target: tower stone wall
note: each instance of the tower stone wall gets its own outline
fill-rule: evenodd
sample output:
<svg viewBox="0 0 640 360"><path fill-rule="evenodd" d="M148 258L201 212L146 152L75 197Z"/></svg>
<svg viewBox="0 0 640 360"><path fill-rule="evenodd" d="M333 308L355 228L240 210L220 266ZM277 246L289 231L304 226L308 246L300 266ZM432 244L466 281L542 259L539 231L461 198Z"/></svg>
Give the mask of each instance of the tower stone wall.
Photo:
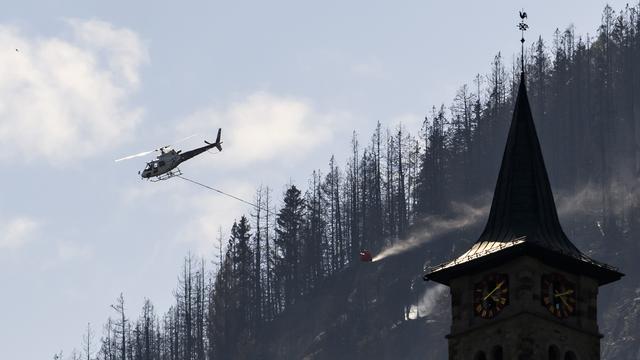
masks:
<svg viewBox="0 0 640 360"><path fill-rule="evenodd" d="M450 284L452 307L452 322L450 334L447 336L449 344L449 360L475 359L482 351L488 359L496 359L498 348L502 348L502 359L548 359L551 346L557 349L558 359L564 359L567 352L572 352L578 359L589 360L599 359L600 339L596 316L598 283L594 279L581 275L568 273L551 267L532 257L522 256L495 268L454 279ZM473 297L474 285L489 273L506 273L509 278L509 305L492 319L484 319L473 313ZM552 314L542 305L541 294L541 279L543 274L559 273L569 280L576 284L577 309L574 315L560 320Z"/></svg>

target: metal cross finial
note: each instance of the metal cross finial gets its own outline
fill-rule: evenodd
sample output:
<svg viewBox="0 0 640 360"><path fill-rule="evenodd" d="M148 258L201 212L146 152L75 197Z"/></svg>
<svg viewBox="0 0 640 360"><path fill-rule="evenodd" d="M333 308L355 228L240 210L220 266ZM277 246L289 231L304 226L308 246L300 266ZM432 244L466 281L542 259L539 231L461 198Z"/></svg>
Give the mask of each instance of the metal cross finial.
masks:
<svg viewBox="0 0 640 360"><path fill-rule="evenodd" d="M518 29L521 30L521 41L520 39L521 45L521 70L523 74L524 72L524 43L525 41L524 36L524 32L528 29L529 25L525 23L525 19L527 18L527 13L523 10L519 12L519 15L521 20L519 24L518 25Z"/></svg>

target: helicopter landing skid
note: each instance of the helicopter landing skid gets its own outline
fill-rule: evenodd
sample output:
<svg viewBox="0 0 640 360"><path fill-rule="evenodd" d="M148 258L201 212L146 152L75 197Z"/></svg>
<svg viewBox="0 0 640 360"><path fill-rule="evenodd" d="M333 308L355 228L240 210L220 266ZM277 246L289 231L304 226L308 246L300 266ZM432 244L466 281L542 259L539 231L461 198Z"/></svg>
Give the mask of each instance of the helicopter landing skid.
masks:
<svg viewBox="0 0 640 360"><path fill-rule="evenodd" d="M182 173L179 168L176 168L176 169L160 175L154 178L150 179L151 182L156 182L160 181L167 180L173 177L182 175Z"/></svg>

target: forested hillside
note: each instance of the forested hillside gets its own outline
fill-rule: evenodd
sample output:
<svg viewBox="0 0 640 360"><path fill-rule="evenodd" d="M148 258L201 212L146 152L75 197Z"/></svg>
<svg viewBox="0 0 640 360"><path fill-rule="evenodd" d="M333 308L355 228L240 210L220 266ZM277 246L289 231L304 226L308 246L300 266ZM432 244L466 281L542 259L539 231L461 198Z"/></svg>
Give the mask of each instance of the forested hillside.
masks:
<svg viewBox="0 0 640 360"><path fill-rule="evenodd" d="M127 312L122 295L115 301L113 318L107 319L96 340L73 355L110 360L186 359L387 358L445 358L449 320L447 290L421 281L424 268L446 260L464 250L479 235L499 167L520 71L516 64L505 64L500 53L490 63L489 72L462 86L449 106L434 107L426 116L421 134L410 134L401 127L386 129L379 124L371 136L353 133L351 156L343 161L330 157L326 168L313 172L307 184L290 185L283 195L266 188L257 189L255 201L259 207L230 224L230 237L219 240L212 269L210 259L186 258L175 293L175 305L158 313L148 299L139 315ZM640 268L637 261L640 220L638 177L640 167L640 4L618 11L605 7L601 25L592 36L574 34L572 27L555 33L553 40L538 39L526 49L525 62L530 101L548 171L565 231L577 246L592 257L619 267L627 277L602 289L599 304L603 359L637 359L640 354ZM360 248L369 248L375 255L385 248L408 242L412 245L393 255L366 265L358 260Z"/></svg>

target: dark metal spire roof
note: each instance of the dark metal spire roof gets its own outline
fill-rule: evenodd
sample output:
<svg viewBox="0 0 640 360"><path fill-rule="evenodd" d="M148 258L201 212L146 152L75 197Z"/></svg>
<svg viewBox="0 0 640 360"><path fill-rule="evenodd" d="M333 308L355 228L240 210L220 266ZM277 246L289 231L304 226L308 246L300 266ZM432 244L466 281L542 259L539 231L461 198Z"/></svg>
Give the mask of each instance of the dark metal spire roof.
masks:
<svg viewBox="0 0 640 360"><path fill-rule="evenodd" d="M481 264L490 265L499 258L504 261L504 256L516 256L515 252L536 256L547 262L557 259L553 265L564 267L577 260L580 264L573 264L569 270L585 272L599 279L601 284L616 280L622 275L613 268L595 261L580 252L566 236L560 224L530 108L526 90L524 73L522 73L511 124L487 224L481 236L471 249L456 259L432 269L425 277L448 285L449 279Z"/></svg>
<svg viewBox="0 0 640 360"><path fill-rule="evenodd" d="M510 129L495 190L488 222L478 242L506 242L525 236L527 241L552 250L575 256L582 254L565 235L560 224L530 108L523 74L521 78Z"/></svg>

